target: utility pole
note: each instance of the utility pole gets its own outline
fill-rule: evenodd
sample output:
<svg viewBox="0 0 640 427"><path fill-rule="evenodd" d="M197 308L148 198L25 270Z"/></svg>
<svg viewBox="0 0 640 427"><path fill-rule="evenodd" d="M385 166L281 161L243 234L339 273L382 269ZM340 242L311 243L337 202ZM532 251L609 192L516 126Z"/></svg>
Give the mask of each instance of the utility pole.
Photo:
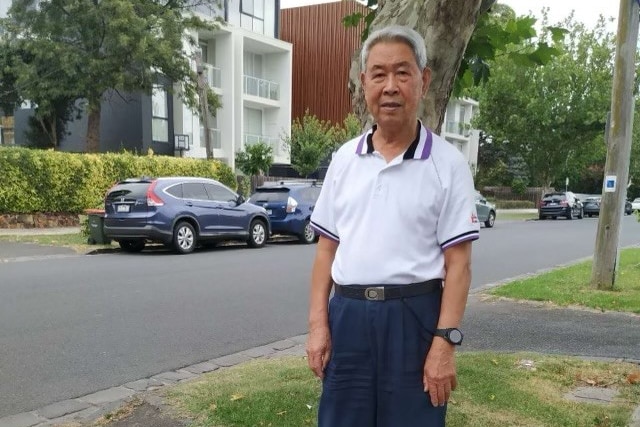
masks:
<svg viewBox="0 0 640 427"><path fill-rule="evenodd" d="M600 211L591 278L591 286L601 290L611 290L614 285L620 227L624 206L629 170L632 133L634 101L634 79L640 8L640 0L620 0L616 51L612 92L610 126L607 141L607 157L605 167L602 202Z"/></svg>

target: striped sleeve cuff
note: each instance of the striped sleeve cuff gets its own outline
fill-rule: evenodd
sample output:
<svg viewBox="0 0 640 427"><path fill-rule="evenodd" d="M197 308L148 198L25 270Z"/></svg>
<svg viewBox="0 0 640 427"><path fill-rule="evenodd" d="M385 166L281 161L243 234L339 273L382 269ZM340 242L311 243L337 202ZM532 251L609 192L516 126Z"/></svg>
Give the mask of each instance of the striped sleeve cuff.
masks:
<svg viewBox="0 0 640 427"><path fill-rule="evenodd" d="M441 244L441 247L443 250L461 243L467 241L477 240L479 237L479 232L476 230L461 234Z"/></svg>
<svg viewBox="0 0 640 427"><path fill-rule="evenodd" d="M311 225L313 229L321 235L334 241L339 242L339 237L325 228L318 224L312 221L311 220Z"/></svg>

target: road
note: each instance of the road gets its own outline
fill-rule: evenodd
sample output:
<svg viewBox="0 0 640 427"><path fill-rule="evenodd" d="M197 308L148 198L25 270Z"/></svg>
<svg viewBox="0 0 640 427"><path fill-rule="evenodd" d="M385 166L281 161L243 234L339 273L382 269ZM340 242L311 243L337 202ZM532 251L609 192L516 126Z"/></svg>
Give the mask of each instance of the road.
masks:
<svg viewBox="0 0 640 427"><path fill-rule="evenodd" d="M294 244L271 244L262 249L218 248L181 256L158 250L133 255L117 253L88 256L38 257L0 265L0 418L163 372L306 332L307 287L314 247ZM576 260L592 254L597 224L597 219L576 220L497 222L495 229L481 229L481 237L474 247L474 287ZM640 243L640 224L632 217L625 217L621 235L621 247Z"/></svg>

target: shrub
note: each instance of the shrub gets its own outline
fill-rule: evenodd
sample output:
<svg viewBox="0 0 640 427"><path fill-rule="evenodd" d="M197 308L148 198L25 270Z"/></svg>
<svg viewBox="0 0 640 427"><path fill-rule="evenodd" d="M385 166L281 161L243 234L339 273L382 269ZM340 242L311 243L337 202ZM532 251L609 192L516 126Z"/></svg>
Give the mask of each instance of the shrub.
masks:
<svg viewBox="0 0 640 427"><path fill-rule="evenodd" d="M0 147L0 166L3 182L0 188L0 213L31 213L38 212L61 213L81 213L86 209L101 206L106 191L116 182L123 179L140 176L196 176L216 179L234 189L238 186L234 174L227 165L215 160L180 158L165 156L138 156L128 153L80 154L46 150L36 150L20 147Z"/></svg>
<svg viewBox="0 0 640 427"><path fill-rule="evenodd" d="M536 207L534 202L529 200L496 200L495 203L497 209L535 209Z"/></svg>

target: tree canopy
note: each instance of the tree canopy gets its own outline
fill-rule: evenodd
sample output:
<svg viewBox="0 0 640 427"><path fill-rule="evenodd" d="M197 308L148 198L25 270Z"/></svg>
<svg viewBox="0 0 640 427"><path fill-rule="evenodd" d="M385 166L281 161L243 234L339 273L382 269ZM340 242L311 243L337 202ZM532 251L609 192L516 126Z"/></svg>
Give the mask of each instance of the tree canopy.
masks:
<svg viewBox="0 0 640 427"><path fill-rule="evenodd" d="M565 178L569 177L571 182L578 181L599 165L603 165L606 151L603 141L603 135L607 113L610 107L613 59L615 48L613 35L605 31L604 20L591 30L570 17L562 24L569 31L566 37L556 41L554 47L562 52L546 63L536 67L523 67L523 62L513 60L513 55L498 55L491 65L493 70L492 77L486 84L471 93L481 104L475 125L490 136L483 144L480 150L490 149L493 153L501 153L500 160L493 158L494 167L508 162L515 157L522 157L527 167L527 177L532 185L564 187ZM493 166L479 161L479 181L488 176L495 176L497 171L487 170ZM517 49L525 50L534 48L525 44Z"/></svg>
<svg viewBox="0 0 640 427"><path fill-rule="evenodd" d="M73 104L78 100L86 100L89 116L87 143L88 151L98 151L100 106L106 91L151 93L154 85L163 79L180 84L182 97L191 108L197 110L197 75L192 69L191 59L185 53L185 45L194 45L198 41L187 36L190 30L215 27L210 23L204 22L187 11L196 4L191 0L173 0L166 2L143 0L14 0L6 18L0 21L0 31L5 34L7 51L0 57L3 83L6 78L14 83L11 91L4 87L0 99L6 104L28 99L36 104L38 117L47 117L56 113L55 104L66 102L70 111L78 107Z"/></svg>

